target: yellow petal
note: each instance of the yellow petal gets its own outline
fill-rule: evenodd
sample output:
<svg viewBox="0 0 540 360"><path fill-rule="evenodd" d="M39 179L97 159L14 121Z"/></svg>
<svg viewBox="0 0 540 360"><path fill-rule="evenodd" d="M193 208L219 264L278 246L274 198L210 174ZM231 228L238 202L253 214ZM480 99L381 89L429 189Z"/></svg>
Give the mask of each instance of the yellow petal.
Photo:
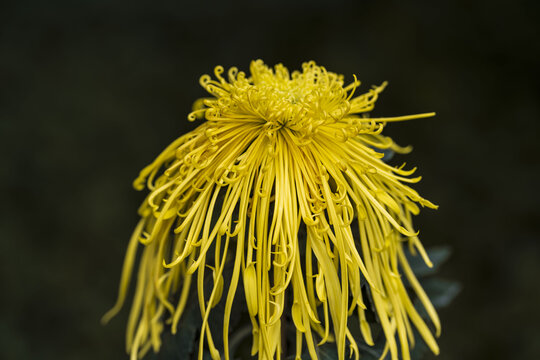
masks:
<svg viewBox="0 0 540 360"><path fill-rule="evenodd" d="M376 198L384 204L394 212L398 214L400 213L400 208L396 201L385 191L381 190L378 190L374 193L376 194Z"/></svg>
<svg viewBox="0 0 540 360"><path fill-rule="evenodd" d="M217 279L217 282L216 279L216 270L214 270L214 280L215 294L212 302L211 307L215 307L219 302L222 296L224 285L223 276L220 275Z"/></svg>
<svg viewBox="0 0 540 360"><path fill-rule="evenodd" d="M257 293L258 295L256 272L254 263L250 263L246 268L243 273L244 279L244 283L246 300L249 313L252 318L256 316L258 311L258 304Z"/></svg>
<svg viewBox="0 0 540 360"><path fill-rule="evenodd" d="M307 331L303 323L303 317L301 305L297 302L294 302L291 310L293 321L295 326L299 331L303 333Z"/></svg>
<svg viewBox="0 0 540 360"><path fill-rule="evenodd" d="M316 275L316 283L315 281L317 295L320 301L325 302L326 300L326 290L324 282L324 278L321 272Z"/></svg>

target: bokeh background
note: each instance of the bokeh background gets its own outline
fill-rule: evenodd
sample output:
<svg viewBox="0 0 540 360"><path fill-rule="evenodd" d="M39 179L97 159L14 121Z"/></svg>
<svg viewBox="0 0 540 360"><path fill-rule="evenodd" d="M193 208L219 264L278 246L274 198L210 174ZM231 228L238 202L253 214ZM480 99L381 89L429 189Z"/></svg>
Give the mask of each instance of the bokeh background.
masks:
<svg viewBox="0 0 540 360"><path fill-rule="evenodd" d="M415 220L425 245L451 244L455 252L441 274L462 283L463 290L452 306L441 311L443 330L440 359L540 359L540 321L539 149L539 35L537 2L515 1L319 1L158 1L18 1L0 5L0 181L1 185L0 248L0 359L125 359L123 339L127 310L103 328L98 318L114 303L125 246L137 219L136 210L144 194L135 192L130 185L140 169L171 141L194 126L185 120L193 100L205 94L198 84L199 77L219 64L247 70L251 59L261 58L271 65L281 62L293 69L312 59L351 80L354 73L362 80L364 90L387 79L390 85L381 96L372 115L397 115L435 111L437 118L390 124L385 131L403 145L413 144L414 153L397 159L419 167L423 180L416 188L441 208L437 211L425 210Z"/></svg>

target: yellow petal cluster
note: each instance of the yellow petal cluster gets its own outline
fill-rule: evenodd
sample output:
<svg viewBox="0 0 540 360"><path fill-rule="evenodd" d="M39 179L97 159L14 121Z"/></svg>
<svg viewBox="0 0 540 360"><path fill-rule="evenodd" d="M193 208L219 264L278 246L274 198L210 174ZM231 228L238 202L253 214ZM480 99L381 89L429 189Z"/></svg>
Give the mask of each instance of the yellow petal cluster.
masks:
<svg viewBox="0 0 540 360"><path fill-rule="evenodd" d="M437 334L440 330L437 314L412 272L403 251L404 243L430 263L410 219L420 211L418 205L437 208L405 184L418 182L420 177L410 177L414 171L393 167L383 162L379 149L407 152L381 133L388 122L433 116L432 113L398 117L370 118L368 114L386 83L358 96L354 93L360 84L356 79L345 87L343 77L311 62L303 63L302 70L290 73L282 64L271 69L258 59L250 64L250 77L232 67L225 76L223 67L215 67L214 78L205 74L199 81L210 96L196 102L189 120L206 119L198 128L176 140L142 171L134 183L136 190L149 189L149 194L138 211L141 217L128 246L117 304L103 319L108 319L118 312L125 299L139 244L144 245L138 266L137 283L127 330L127 348L134 359L151 349L159 351L161 334L168 325L174 334L185 308L192 282L196 282L202 325L199 344L199 360L206 345L214 359L229 359L229 326L232 306L240 281L244 288L246 304L252 323L252 354L261 359L278 359L282 357L282 317L289 312L296 328L297 358L301 354L304 340L312 359L317 359L316 345L329 341L335 342L340 360L349 356L346 346L358 360L359 349L349 329L348 317L357 311L364 342L373 344L361 283L367 284L376 315L386 338L385 354L389 352L392 358L410 359L409 351L414 344L413 327L435 354L438 348L431 331L415 309L404 284L405 277L430 316ZM220 302L224 302L224 329L210 329L208 322L210 311ZM211 331L223 331L224 348L217 349ZM224 265L233 262L232 276L224 278ZM211 293L205 293L204 280L209 277L213 282ZM301 228L307 235L299 238Z"/></svg>

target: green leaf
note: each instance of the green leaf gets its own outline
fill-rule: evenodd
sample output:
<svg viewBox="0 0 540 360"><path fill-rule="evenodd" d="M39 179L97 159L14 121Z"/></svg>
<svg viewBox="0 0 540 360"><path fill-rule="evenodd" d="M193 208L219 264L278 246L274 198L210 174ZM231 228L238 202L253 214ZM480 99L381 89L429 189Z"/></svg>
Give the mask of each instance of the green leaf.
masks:
<svg viewBox="0 0 540 360"><path fill-rule="evenodd" d="M421 282L422 286L423 287L435 308L442 308L448 306L453 300L461 290L461 286L458 282L454 281L447 280L439 278L429 278L431 279L426 279Z"/></svg>
<svg viewBox="0 0 540 360"><path fill-rule="evenodd" d="M338 358L337 348L334 343L328 343L318 347L316 349L318 354L319 360L337 360Z"/></svg>
<svg viewBox="0 0 540 360"><path fill-rule="evenodd" d="M414 347L410 352L411 360L422 360L430 351L429 349L420 336L416 331L415 334L415 338L416 342Z"/></svg>
<svg viewBox="0 0 540 360"><path fill-rule="evenodd" d="M364 360L378 360L383 352L384 344L380 343L376 344L373 346L371 346L367 344L362 342L358 342L358 346L361 357Z"/></svg>
<svg viewBox="0 0 540 360"><path fill-rule="evenodd" d="M162 345L159 352L155 354L151 350L145 359L149 360L164 360L189 359L195 347L198 343L196 336L200 329L202 322L199 309L198 302L196 298L196 291L190 295L183 314L178 324L177 334L173 335L170 331L170 327L166 327L162 334Z"/></svg>
<svg viewBox="0 0 540 360"><path fill-rule="evenodd" d="M406 252L406 256L412 270L417 277L421 277L433 274L437 272L440 265L444 263L451 255L451 248L448 246L443 246L439 247L434 247L426 250L427 254L433 265L430 269L425 263L423 259L419 254L413 255L407 250Z"/></svg>

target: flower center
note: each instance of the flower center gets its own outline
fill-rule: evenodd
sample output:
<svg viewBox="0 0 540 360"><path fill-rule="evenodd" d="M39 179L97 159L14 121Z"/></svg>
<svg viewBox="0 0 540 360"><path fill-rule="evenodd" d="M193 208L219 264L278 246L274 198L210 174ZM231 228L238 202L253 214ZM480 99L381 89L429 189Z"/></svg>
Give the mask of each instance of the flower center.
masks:
<svg viewBox="0 0 540 360"><path fill-rule="evenodd" d="M309 140L321 125L339 122L349 113L350 105L347 90L343 88L343 76L330 72L312 62L304 64L302 72L295 71L290 74L284 66L278 65L273 69L269 68L260 61L254 61L250 69L252 76L248 78L241 72L234 68L228 71L228 81L221 76L224 71L223 67L216 67L215 74L217 80L213 80L208 76L202 76L201 84L215 99L207 99L203 102L206 107L195 111L205 112L206 120L218 122L225 119L229 121L237 120L251 126L256 126L262 130L271 132L287 130L289 135L300 141Z"/></svg>

